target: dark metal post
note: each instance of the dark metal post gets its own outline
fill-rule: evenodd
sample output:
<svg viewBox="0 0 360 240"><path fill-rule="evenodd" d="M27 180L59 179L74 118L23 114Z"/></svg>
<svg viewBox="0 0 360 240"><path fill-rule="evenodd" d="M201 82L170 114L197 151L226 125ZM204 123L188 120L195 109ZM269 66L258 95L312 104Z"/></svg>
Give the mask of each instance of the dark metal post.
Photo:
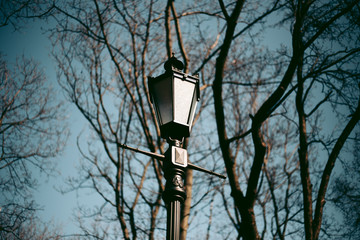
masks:
<svg viewBox="0 0 360 240"><path fill-rule="evenodd" d="M175 140L173 141L169 141L170 146L165 155L166 159L164 162L164 167L163 169L166 180L165 190L163 194L163 200L165 201L167 209L167 240L180 240L180 224L181 206L184 202L186 198L186 194L183 181L185 173L184 169L187 165L187 154L186 150L180 148L180 141Z"/></svg>
<svg viewBox="0 0 360 240"><path fill-rule="evenodd" d="M186 168L200 171L225 179L225 176L203 168L188 162L187 157L187 151L181 147L181 142L178 140L172 140L169 138L168 142L170 146L165 155L149 152L128 146L124 144L118 144L120 147L144 154L145 155L150 156L159 160L163 161L163 170L166 181L165 190L163 193L163 198L167 208L167 240L179 240L180 238L181 205L183 204L186 198L186 194L184 186L184 182L185 170Z"/></svg>

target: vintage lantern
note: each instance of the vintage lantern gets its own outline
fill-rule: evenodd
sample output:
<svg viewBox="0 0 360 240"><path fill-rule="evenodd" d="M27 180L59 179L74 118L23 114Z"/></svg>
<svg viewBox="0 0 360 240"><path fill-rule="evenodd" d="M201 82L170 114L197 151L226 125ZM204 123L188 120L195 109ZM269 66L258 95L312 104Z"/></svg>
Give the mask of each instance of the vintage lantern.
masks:
<svg viewBox="0 0 360 240"><path fill-rule="evenodd" d="M199 79L198 76L193 76L186 74L181 71L183 68L183 63L173 56L164 63L165 73L155 78L151 77L148 78L148 84L152 103L155 109L161 133L161 137L167 139L177 139L181 141L184 137L189 137L191 130L192 123L194 118L197 103L200 99Z"/></svg>

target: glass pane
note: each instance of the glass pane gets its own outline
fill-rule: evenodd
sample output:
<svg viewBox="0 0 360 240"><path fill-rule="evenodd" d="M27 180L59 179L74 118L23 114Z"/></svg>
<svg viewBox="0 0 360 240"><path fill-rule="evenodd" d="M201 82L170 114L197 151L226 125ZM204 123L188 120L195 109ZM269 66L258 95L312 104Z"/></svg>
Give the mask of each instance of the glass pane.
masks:
<svg viewBox="0 0 360 240"><path fill-rule="evenodd" d="M198 100L197 102L197 98L196 94L194 94L192 102L191 112L190 113L188 121L189 123L189 130L191 131L193 121L194 117L197 104Z"/></svg>
<svg viewBox="0 0 360 240"><path fill-rule="evenodd" d="M160 120L162 125L172 121L172 90L171 77L170 77L163 79L154 83L153 88L153 97L158 107L159 114L161 115L159 120Z"/></svg>
<svg viewBox="0 0 360 240"><path fill-rule="evenodd" d="M195 88L195 84L191 82L182 80L177 78L175 78L174 85L175 98L174 99L174 106L175 110L174 112L175 118L174 116L175 121L179 122L185 125L189 124L188 122L189 118L190 110Z"/></svg>

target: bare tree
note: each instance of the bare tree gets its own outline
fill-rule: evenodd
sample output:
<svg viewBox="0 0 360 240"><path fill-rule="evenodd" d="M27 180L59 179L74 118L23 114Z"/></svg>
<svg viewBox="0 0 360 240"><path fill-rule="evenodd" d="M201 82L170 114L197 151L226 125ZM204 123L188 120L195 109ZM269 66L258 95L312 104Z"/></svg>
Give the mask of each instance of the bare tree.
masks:
<svg viewBox="0 0 360 240"><path fill-rule="evenodd" d="M357 162L359 158L359 145L357 141L357 144L354 144L353 153L355 156L352 162L346 160L347 156L344 157L345 161L341 162L344 165L343 170L344 172L340 175L336 176L335 183L332 187L332 193L328 199L335 204L336 208L341 212L344 219L344 223L340 223L339 235L349 239L355 239L359 238L360 234L359 230L360 218L359 214L360 200L360 191L357 183L359 180L359 166Z"/></svg>
<svg viewBox="0 0 360 240"><path fill-rule="evenodd" d="M37 216L40 206L34 202L32 194L38 185L37 180L33 173L53 174L55 164L50 159L58 154L63 147L67 136L65 128L63 105L55 97L54 91L46 79L45 74L34 60L24 57L18 58L15 64L5 60L7 57L1 53L0 58L0 105L1 109L0 120L1 153L0 158L0 187L2 194L0 201L0 229L1 239L57 239L59 235L48 229L49 225L43 227ZM23 1L0 1L0 28L10 24L14 30L19 30L28 19L40 18L46 15L51 9L45 1Z"/></svg>
<svg viewBox="0 0 360 240"><path fill-rule="evenodd" d="M112 228L87 228L86 222L81 225L86 236L96 238L100 236L116 237L120 234L121 238L128 239L144 238L155 239L157 235L158 223L164 217L158 217L165 214L161 211L162 203L161 194L164 188L162 179L161 166L158 160L140 157L122 149L122 144L134 143L138 147L148 148L152 152L163 151L163 143L158 136L159 128L154 123L154 111L150 106L149 98L147 94L146 75L149 70L146 64L150 59L149 52L156 53L155 49L148 49L150 40L157 37L157 31L150 32L150 26L157 25L153 18L154 4L135 6L129 3L121 2L108 2L104 4L97 1L91 2L77 2L80 7L77 11L72 5L56 6L60 18L58 28L60 30L56 40L60 45L60 54L55 55L59 66L60 82L70 99L76 106L90 125L93 135L88 138L86 148L79 138L79 148L83 156L84 161L81 169L82 174L75 180L71 180L71 188L91 188L102 198L103 202L96 210L82 211L82 220L96 216L97 220L110 223ZM122 48L125 43L127 47ZM154 62L159 61L154 58Z"/></svg>
<svg viewBox="0 0 360 240"><path fill-rule="evenodd" d="M1 200L1 231L8 234L7 236L16 235L18 229L23 228L29 219L35 216L35 211L39 208L32 199L32 194L37 185L36 179L32 174L33 171L40 171L46 174L51 174L55 165L48 159L55 156L61 150L65 140L64 129L60 123L63 119L61 118L63 109L60 104L55 104L51 97L52 92L46 83L46 79L43 73L34 61L24 58L19 58L16 64L10 65L5 61L3 56L1 56L0 65L0 74L1 88L0 86L1 102L0 133L1 139L0 171L1 175L0 180L0 188L2 193Z"/></svg>
<svg viewBox="0 0 360 240"><path fill-rule="evenodd" d="M36 1L30 0L13 0L9 1L0 1L0 28L5 26L10 25L16 30L21 29L23 25L19 23L25 23L31 19L35 19L46 18L51 11L52 7L51 1L37 0Z"/></svg>
<svg viewBox="0 0 360 240"><path fill-rule="evenodd" d="M79 138L79 148L83 155L82 175L71 181L71 189L88 188L93 189L103 199L103 204L94 212L83 212L85 217L97 216L98 220L117 223L110 228L98 229L92 232L83 228L88 236L97 236L102 233L112 237L121 232L124 239L144 238L155 239L164 234L164 228L160 225L165 222L165 213L161 197L164 185L160 162L154 159L148 159L123 150L123 143L145 148L150 151L164 153L164 142L160 139L159 128L155 119L155 113L150 101L146 82L148 75L161 73L161 68L168 55L173 51L171 46L177 44L186 67L189 49L185 48L185 41L179 19L187 14L194 15L202 5L192 10L189 6L184 13L177 13L174 2L170 0L166 6L154 1L142 2L91 1L93 2L76 2L77 8L70 4L55 6L58 26L53 32L55 47L54 55L58 62L60 83L66 92L70 101L74 103L90 125L93 135L88 140L88 146ZM183 208L182 237L186 236L190 214L192 182L192 173L188 170L186 184L188 196ZM163 54L159 53L160 46L168 46ZM163 38L166 31L170 33L167 38ZM200 111L205 106L206 100L200 107ZM165 15L158 9L166 9ZM168 27L163 21L171 23ZM196 47L188 44L191 49Z"/></svg>
<svg viewBox="0 0 360 240"><path fill-rule="evenodd" d="M56 240L61 239L61 233L59 229L53 229L53 224L49 222L45 224L40 219L31 215L26 217L26 224L22 224L12 232L8 232L7 229L0 231L0 235L1 239L14 240L20 239L23 240L30 240L34 239L41 240ZM23 218L24 216L23 214L18 216L19 218ZM4 219L8 216L2 216L2 223ZM11 214L11 218L15 216L15 214Z"/></svg>
<svg viewBox="0 0 360 240"><path fill-rule="evenodd" d="M219 54L216 67L217 74L213 84L216 116L219 140L227 171L236 208L241 216L240 235L245 239L260 239L256 222L257 218L254 211L256 200L259 196L263 170L269 182L271 176L265 168L272 145L266 137L265 130L265 124L273 117L279 116L280 120L284 115L277 110L284 102L288 100L292 93L296 92L295 104L299 121L294 125L298 128L299 136L299 159L303 201L297 204L298 208L284 208L286 219L290 210L297 214L301 210L304 214L302 219L297 217L304 225L304 232L299 233L305 235L307 239L318 239L320 233L326 192L333 166L344 143L359 120L358 108L359 92L357 88L358 74L358 66L350 64L346 65L359 58L359 50L356 45L344 46L330 50L320 45L335 43L342 35L359 28L352 20L345 28L343 22L345 17L357 12L358 1L348 2L344 5L336 2L330 4L311 1L286 2L286 13L283 23L291 22L292 32L292 53L288 53L289 59L284 74L280 78L279 84L259 107L251 118L252 123L250 130L254 149L252 166L247 171L248 181L244 191L240 187L235 155L231 146L231 140L248 136L246 131L232 138L227 137L226 119L224 114L225 102L222 94L225 65L228 55L230 45L234 36L234 30L241 6L239 1L230 14L227 9L223 7L223 14L228 21L227 30L229 37L224 39L223 47ZM335 104L346 104L352 116L341 133L333 141L335 145L324 144L329 151L329 156L323 169L320 165L310 166L309 161L310 151L313 146L322 141L323 137L319 130L319 115L315 114L324 103L330 101ZM288 234L283 235L287 221L279 224L278 217L278 208L274 194L274 187L270 181L270 187L271 197L274 205L276 229L279 238L283 238ZM348 83L352 89L351 95L346 97L338 90L345 87L337 81L341 78L344 82L347 77L356 81ZM323 99L309 100L309 94L325 95ZM318 93L315 89L317 84L324 87ZM351 43L358 42L358 35L351 39ZM330 98L330 91L336 91L334 98ZM306 125L311 121L311 131L307 130ZM305 106L311 106L315 102L314 106L305 112ZM318 188L314 191L311 177ZM316 206L313 211L312 205L315 200ZM292 82L295 77L298 83ZM333 99L338 99L338 102L334 103ZM293 119L289 115L286 119ZM288 206L287 200L284 206ZM311 142L307 141L311 137Z"/></svg>

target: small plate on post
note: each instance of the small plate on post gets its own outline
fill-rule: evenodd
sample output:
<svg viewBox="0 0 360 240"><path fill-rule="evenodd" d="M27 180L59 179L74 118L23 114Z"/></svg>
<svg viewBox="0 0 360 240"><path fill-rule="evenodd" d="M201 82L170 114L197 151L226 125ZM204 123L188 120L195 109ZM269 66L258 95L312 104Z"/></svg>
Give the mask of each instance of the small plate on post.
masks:
<svg viewBox="0 0 360 240"><path fill-rule="evenodd" d="M179 147L172 146L171 153L171 160L174 165L179 166L185 168L188 166L187 154L187 150Z"/></svg>

